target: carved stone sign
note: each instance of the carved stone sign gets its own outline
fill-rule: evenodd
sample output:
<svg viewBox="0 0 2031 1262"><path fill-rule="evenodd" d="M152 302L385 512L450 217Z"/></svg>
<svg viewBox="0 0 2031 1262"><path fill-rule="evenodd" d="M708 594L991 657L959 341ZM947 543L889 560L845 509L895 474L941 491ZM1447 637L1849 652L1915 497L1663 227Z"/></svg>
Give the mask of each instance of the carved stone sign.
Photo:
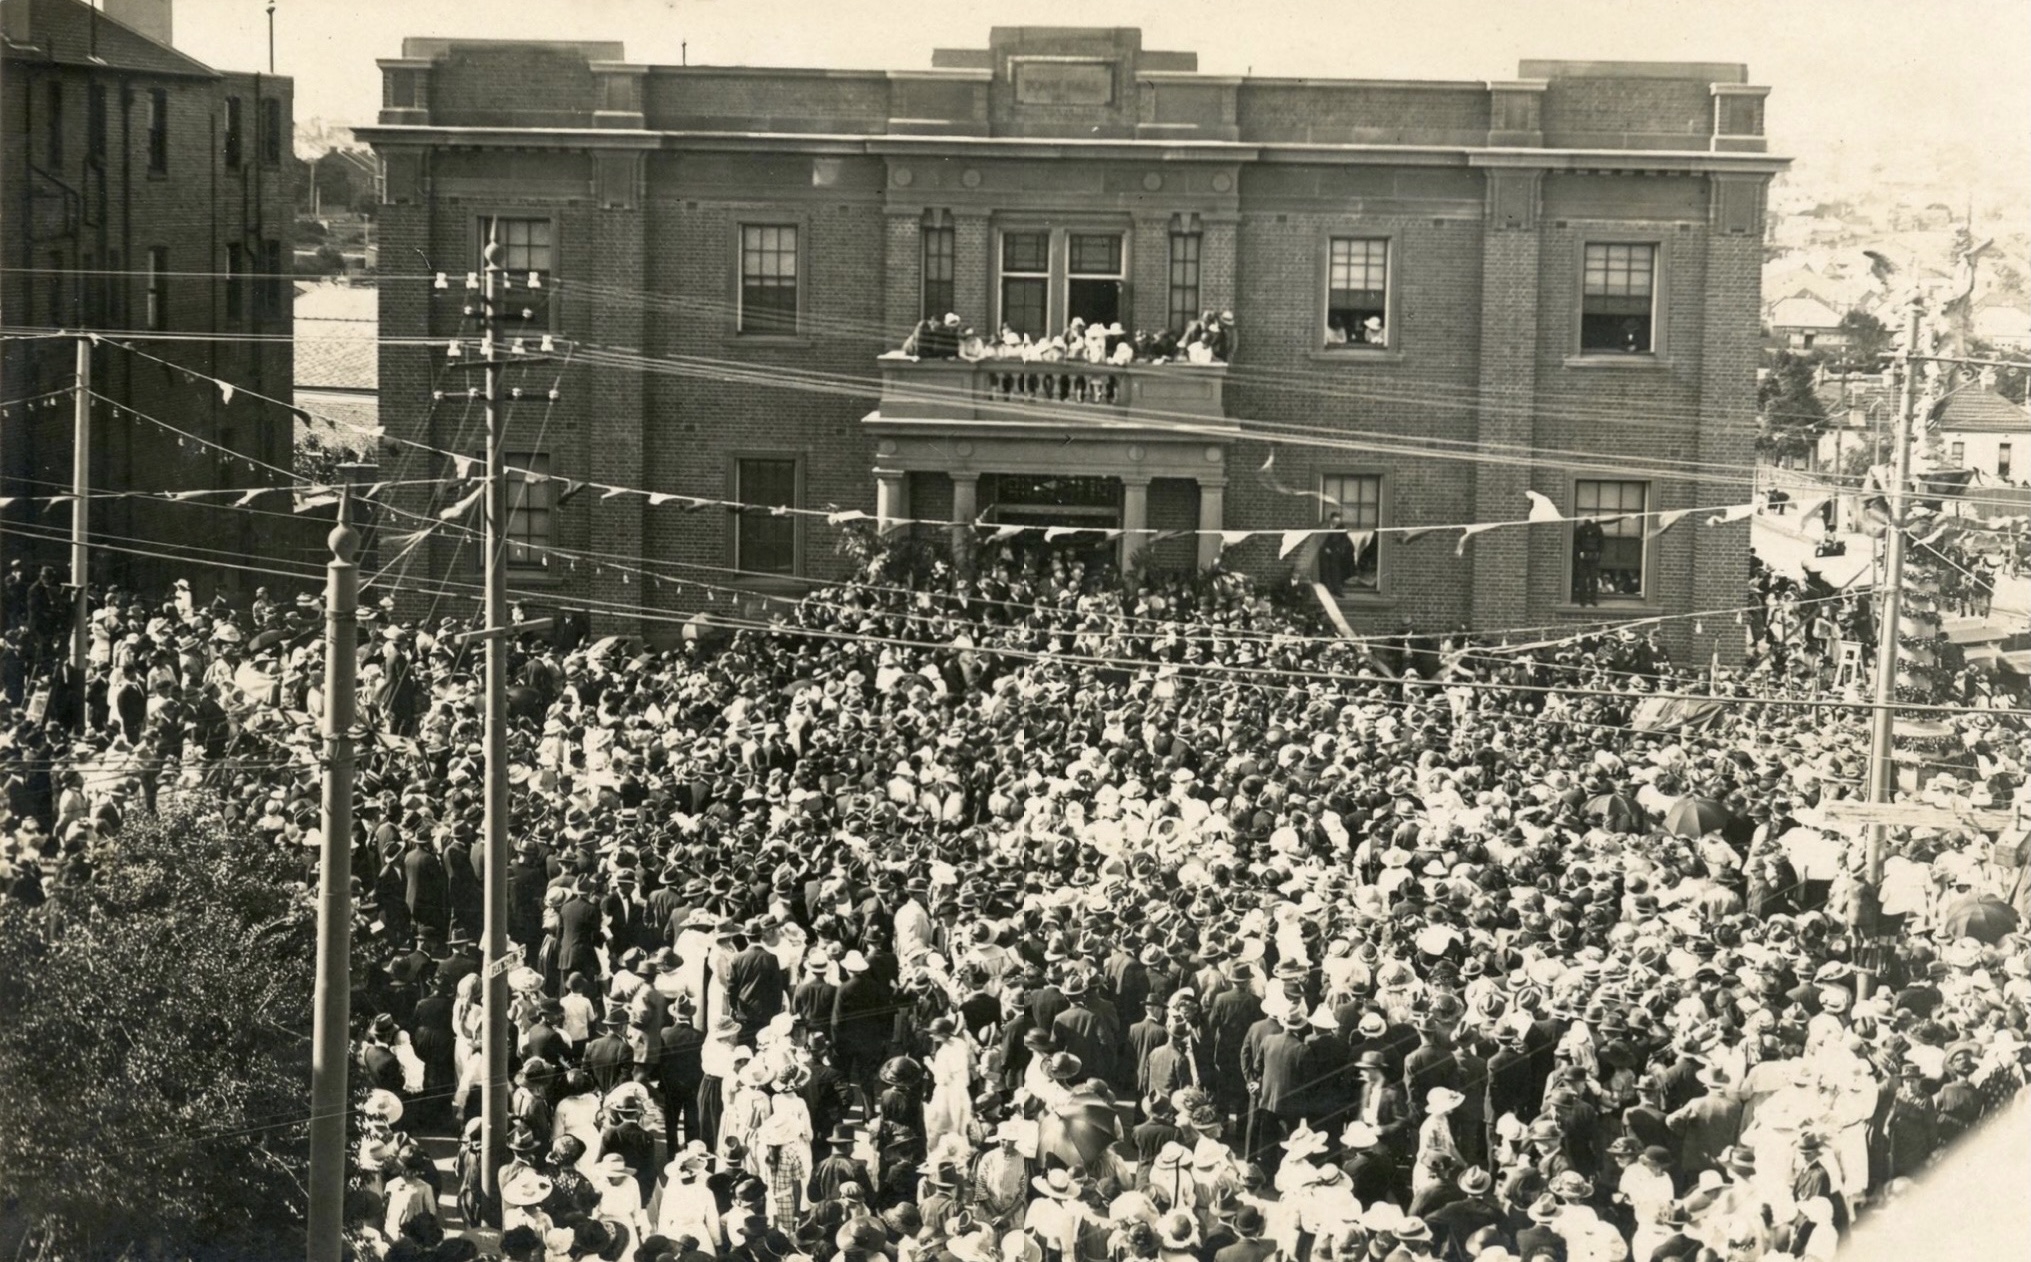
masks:
<svg viewBox="0 0 2031 1262"><path fill-rule="evenodd" d="M1013 60L1016 98L1019 104L1049 106L1103 106L1112 104L1114 99L1115 62L1098 59L1022 59Z"/></svg>

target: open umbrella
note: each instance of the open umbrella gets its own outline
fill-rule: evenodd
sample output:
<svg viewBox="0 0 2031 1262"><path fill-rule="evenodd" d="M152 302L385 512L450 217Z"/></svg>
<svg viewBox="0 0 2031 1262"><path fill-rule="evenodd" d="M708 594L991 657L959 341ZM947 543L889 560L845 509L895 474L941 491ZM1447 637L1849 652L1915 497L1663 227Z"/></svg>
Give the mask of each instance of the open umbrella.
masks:
<svg viewBox="0 0 2031 1262"><path fill-rule="evenodd" d="M1604 827L1613 832L1635 832L1642 829L1644 822L1644 812L1633 796L1625 791L1617 791L1590 798L1585 805L1589 815L1602 821Z"/></svg>
<svg viewBox="0 0 2031 1262"><path fill-rule="evenodd" d="M1942 917L1940 933L1951 939L1970 937L1990 946L2017 929L2019 918L2015 910L1993 894L1984 892L1966 895L1948 906Z"/></svg>
<svg viewBox="0 0 2031 1262"><path fill-rule="evenodd" d="M1666 810L1663 819L1665 829L1672 834L1684 837L1697 837L1722 829L1732 818L1730 812L1717 800L1688 794L1677 801Z"/></svg>

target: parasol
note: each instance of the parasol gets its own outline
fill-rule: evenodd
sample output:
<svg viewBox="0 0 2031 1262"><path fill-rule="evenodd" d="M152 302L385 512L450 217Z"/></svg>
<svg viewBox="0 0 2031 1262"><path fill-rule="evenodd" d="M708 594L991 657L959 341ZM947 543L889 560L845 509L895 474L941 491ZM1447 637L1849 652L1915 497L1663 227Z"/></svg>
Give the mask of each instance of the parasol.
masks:
<svg viewBox="0 0 2031 1262"><path fill-rule="evenodd" d="M1986 892L1969 894L1949 905L1942 917L1940 934L1950 939L1969 937L1990 946L2017 929L2019 918L2015 910L1994 895Z"/></svg>
<svg viewBox="0 0 2031 1262"><path fill-rule="evenodd" d="M1591 798L1585 803L1588 814L1600 820L1608 830L1616 832L1636 832L1643 828L1644 812L1633 796L1625 791L1616 791Z"/></svg>
<svg viewBox="0 0 2031 1262"><path fill-rule="evenodd" d="M1054 1112L1046 1112L1039 1120L1039 1158L1054 1156L1075 1169L1091 1168L1119 1136L1119 1118L1114 1109L1101 1099L1076 1098Z"/></svg>
<svg viewBox="0 0 2031 1262"><path fill-rule="evenodd" d="M1688 794L1677 801L1665 811L1663 821L1666 831L1682 837L1696 837L1720 830L1733 818L1728 810L1714 799Z"/></svg>

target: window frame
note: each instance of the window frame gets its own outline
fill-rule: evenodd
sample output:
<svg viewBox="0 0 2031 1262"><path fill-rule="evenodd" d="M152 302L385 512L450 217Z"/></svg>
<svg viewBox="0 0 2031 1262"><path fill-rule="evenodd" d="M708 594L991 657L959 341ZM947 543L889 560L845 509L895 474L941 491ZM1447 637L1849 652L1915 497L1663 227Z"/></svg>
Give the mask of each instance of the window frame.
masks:
<svg viewBox="0 0 2031 1262"><path fill-rule="evenodd" d="M502 316L501 331L503 336L512 339L520 329L537 335L558 330L558 305L550 282L558 275L557 265L563 249L561 217L547 213L532 213L528 207L478 213L472 220L471 270L482 274L491 225L495 223L542 223L547 225L550 270L540 269L544 283L542 303L534 307L535 315L525 323L518 316ZM503 241L503 276L515 279L513 288L504 290L506 294L527 293L527 268L518 270L507 265L513 246Z"/></svg>
<svg viewBox="0 0 2031 1262"><path fill-rule="evenodd" d="M169 94L165 88L149 88L145 133L147 157L145 170L150 177L166 177L168 170Z"/></svg>
<svg viewBox="0 0 2031 1262"><path fill-rule="evenodd" d="M950 223L934 224L927 223L920 226L920 319L935 320L956 310L956 226ZM942 287L944 303L932 302L934 284ZM932 275L934 259L941 264L945 275L935 280ZM943 242L943 248L934 252L933 241Z"/></svg>
<svg viewBox="0 0 2031 1262"><path fill-rule="evenodd" d="M800 513L792 513L783 518L761 518L741 509L728 511L729 522L726 540L726 553L729 567L736 571L736 582L763 584L803 579L806 566L806 517ZM735 503L747 503L743 485L743 467L750 462L784 463L792 466L793 496L792 508L804 508L807 495L807 461L805 452L785 449L742 449L729 452L726 458L725 479L728 501ZM745 563L743 533L746 523L760 520L780 520L789 523L791 566L789 572L755 571Z"/></svg>
<svg viewBox="0 0 2031 1262"><path fill-rule="evenodd" d="M1579 231L1574 263L1574 298L1572 315L1571 354L1573 358L1594 363L1609 362L1653 363L1663 359L1668 345L1664 301L1670 257L1667 238L1656 233L1583 230ZM1648 349L1633 352L1606 348L1589 348L1584 343L1587 291L1588 253L1596 246L1604 248L1644 246L1651 250L1650 295L1650 334Z"/></svg>
<svg viewBox="0 0 2031 1262"><path fill-rule="evenodd" d="M1571 523L1565 532L1566 580L1562 604L1573 605L1573 587L1576 574L1576 529L1583 516L1580 500L1580 486L1589 485L1642 486L1643 492L1642 505L1634 519L1637 540L1640 589L1636 594L1600 593L1598 607L1647 607L1656 604L1656 594L1651 580L1655 573L1654 539L1649 531L1650 513L1656 511L1656 480L1610 476L1588 477L1570 477L1567 488ZM1606 534L1610 525L1621 526L1622 522L1604 523L1604 570L1606 540L1627 537ZM1600 516L1597 492L1594 516ZM1618 510L1625 515L1632 510Z"/></svg>
<svg viewBox="0 0 2031 1262"><path fill-rule="evenodd" d="M144 300L144 327L151 331L165 331L169 328L168 315L168 250L166 246L147 246Z"/></svg>
<svg viewBox="0 0 2031 1262"><path fill-rule="evenodd" d="M1120 285L1119 317L1124 329L1133 331L1136 234L1131 218L1096 213L1064 216L1020 215L997 219L993 226L990 257L992 314L989 324L997 337L1006 319L1005 281L1012 278L1042 277L1045 281L1045 305L1042 341L1062 333L1069 322L1070 262L1070 238L1075 235L1108 235L1118 237L1121 243L1119 274L1111 278L1082 273L1085 279L1113 279ZM1020 271L1011 273L1004 268L1004 241L1010 233L1042 233L1047 237L1046 272Z"/></svg>
<svg viewBox="0 0 2031 1262"><path fill-rule="evenodd" d="M248 269L246 263L247 249L241 242L228 242L225 247L226 261L224 315L226 319L237 320L245 318L247 306L245 289Z"/></svg>
<svg viewBox="0 0 2031 1262"><path fill-rule="evenodd" d="M1373 479L1375 486L1375 504L1376 522L1373 527L1352 526L1348 529L1374 529L1376 533L1371 548L1375 557L1376 577L1373 587L1357 588L1350 583L1342 598L1356 602L1385 602L1392 598L1389 551L1386 542L1390 537L1385 528L1391 524L1393 478L1388 470L1374 467L1352 466L1318 474L1316 484L1319 505L1318 524L1323 527L1330 512L1337 510L1345 514L1344 502L1334 497L1328 486L1336 482Z"/></svg>
<svg viewBox="0 0 2031 1262"><path fill-rule="evenodd" d="M229 170L240 170L244 161L244 99L236 94L230 94L225 99L223 133L223 162Z"/></svg>
<svg viewBox="0 0 2031 1262"><path fill-rule="evenodd" d="M503 450L502 457L507 496L507 518L503 532L505 571L518 579L555 574L545 554L557 545L558 515L563 507L557 498L564 479L557 473L555 453L549 451ZM470 561L473 573L485 573L486 553L483 538L485 509L482 505ZM516 531L516 513L538 512L548 514L546 529L540 536L531 530ZM534 510L526 503L530 487L542 487L549 503ZM477 476L485 470L485 448L470 448ZM537 559L516 559L516 548L525 548ZM534 477L516 470L538 471Z"/></svg>
<svg viewBox="0 0 2031 1262"><path fill-rule="evenodd" d="M736 218L733 234L732 286L734 293L733 336L743 343L798 342L806 339L806 295L808 272L808 226L802 218L769 216L764 218ZM793 270L792 302L789 329L747 329L747 235L750 228L759 231L773 229L792 232Z"/></svg>
<svg viewBox="0 0 2031 1262"><path fill-rule="evenodd" d="M280 168L285 147L282 102L279 97L268 96L259 98L257 126L261 165L271 168Z"/></svg>
<svg viewBox="0 0 2031 1262"><path fill-rule="evenodd" d="M1173 231L1167 233L1166 252L1166 299L1167 329L1174 334L1181 333L1203 311L1204 249L1204 233L1200 231ZM1190 242L1189 258L1180 258L1180 244ZM1190 281L1187 285L1180 280L1180 269L1189 269ZM1181 304L1180 295L1188 292L1191 298Z"/></svg>
<svg viewBox="0 0 2031 1262"><path fill-rule="evenodd" d="M1949 443L1948 458L1950 466L1956 468L1966 468L1966 445L1964 440L1954 440Z"/></svg>
<svg viewBox="0 0 2031 1262"><path fill-rule="evenodd" d="M1373 230L1361 225L1328 229L1319 245L1317 318L1314 350L1333 356L1348 354L1365 357L1392 354L1400 351L1400 331L1397 327L1399 254L1397 233L1391 231ZM1385 341L1381 344L1350 341L1338 344L1327 340L1332 310L1334 247L1340 241L1382 244L1383 250L1383 320Z"/></svg>

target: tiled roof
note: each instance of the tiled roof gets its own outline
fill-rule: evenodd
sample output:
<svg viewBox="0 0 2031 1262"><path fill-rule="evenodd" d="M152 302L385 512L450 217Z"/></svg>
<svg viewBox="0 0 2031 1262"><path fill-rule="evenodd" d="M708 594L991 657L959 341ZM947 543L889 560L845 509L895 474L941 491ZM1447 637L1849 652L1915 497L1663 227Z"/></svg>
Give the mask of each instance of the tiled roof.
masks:
<svg viewBox="0 0 2031 1262"><path fill-rule="evenodd" d="M2031 412L1990 389L1978 387L1949 396L1936 427L1943 431L1972 432L2012 432L2031 435Z"/></svg>
<svg viewBox="0 0 2031 1262"><path fill-rule="evenodd" d="M7 40L8 59L37 60L155 74L216 78L219 72L169 46L153 40L77 0L3 0L6 9L28 8L26 38ZM9 12L5 29L16 30L17 13Z"/></svg>

